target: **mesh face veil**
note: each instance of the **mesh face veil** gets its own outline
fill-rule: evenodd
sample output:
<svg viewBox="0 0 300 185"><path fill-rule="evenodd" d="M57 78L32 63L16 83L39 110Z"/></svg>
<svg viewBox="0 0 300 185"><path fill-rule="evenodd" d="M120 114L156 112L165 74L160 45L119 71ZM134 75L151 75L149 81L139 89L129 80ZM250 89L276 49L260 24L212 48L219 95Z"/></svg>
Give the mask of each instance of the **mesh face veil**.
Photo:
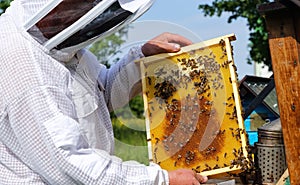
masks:
<svg viewBox="0 0 300 185"><path fill-rule="evenodd" d="M67 52L70 51L74 51L84 47L99 39L103 38L108 35L111 34L137 18L150 8L154 0L53 0L49 2L38 12L27 21L24 26L28 32L49 50L55 49Z"/></svg>

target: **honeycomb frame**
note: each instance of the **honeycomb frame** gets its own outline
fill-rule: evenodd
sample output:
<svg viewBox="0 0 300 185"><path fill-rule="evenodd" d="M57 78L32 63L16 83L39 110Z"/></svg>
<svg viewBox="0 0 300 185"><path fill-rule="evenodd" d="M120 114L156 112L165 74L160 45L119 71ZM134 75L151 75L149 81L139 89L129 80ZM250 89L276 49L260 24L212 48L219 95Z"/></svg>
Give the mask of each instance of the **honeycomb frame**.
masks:
<svg viewBox="0 0 300 185"><path fill-rule="evenodd" d="M173 170L181 168L187 168L207 176L219 174L227 172L233 173L249 169L249 163L247 149L247 138L244 127L242 115L242 109L238 89L237 70L233 60L233 51L231 42L236 39L234 34L230 34L184 47L177 53L170 53L157 55L143 58L139 60L141 70L143 91L143 95L146 123L146 127L149 161L159 164L164 169L169 170Z"/></svg>

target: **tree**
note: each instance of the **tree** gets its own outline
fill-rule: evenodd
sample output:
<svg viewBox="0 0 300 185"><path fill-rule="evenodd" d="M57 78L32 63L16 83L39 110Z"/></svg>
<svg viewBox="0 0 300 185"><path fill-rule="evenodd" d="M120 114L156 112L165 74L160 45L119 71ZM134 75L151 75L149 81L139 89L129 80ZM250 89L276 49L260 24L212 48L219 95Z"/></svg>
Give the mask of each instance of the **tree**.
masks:
<svg viewBox="0 0 300 185"><path fill-rule="evenodd" d="M107 66L108 67L110 67L111 64L117 62L119 58L118 57L113 59L110 58L114 56L115 56L122 51L119 50L119 48L125 41L127 35L128 29L127 27L124 27L117 32L91 45L91 46L89 49L91 52L95 54L100 63L101 63Z"/></svg>
<svg viewBox="0 0 300 185"><path fill-rule="evenodd" d="M227 12L231 13L228 19L228 24L240 17L247 19L247 25L250 31L250 35L248 47L250 48L250 57L247 58L247 62L250 64L253 62L263 63L268 66L271 71L271 60L268 41L268 36L265 23L262 16L258 13L257 9L257 5L264 3L269 2L269 0L243 0L239 1L231 0L214 0L211 5L205 4L200 4L198 8L203 11L205 16L221 16L223 12Z"/></svg>
<svg viewBox="0 0 300 185"><path fill-rule="evenodd" d="M4 14L4 10L5 11L8 6L9 8L10 2L13 0L0 0L0 16L3 12Z"/></svg>

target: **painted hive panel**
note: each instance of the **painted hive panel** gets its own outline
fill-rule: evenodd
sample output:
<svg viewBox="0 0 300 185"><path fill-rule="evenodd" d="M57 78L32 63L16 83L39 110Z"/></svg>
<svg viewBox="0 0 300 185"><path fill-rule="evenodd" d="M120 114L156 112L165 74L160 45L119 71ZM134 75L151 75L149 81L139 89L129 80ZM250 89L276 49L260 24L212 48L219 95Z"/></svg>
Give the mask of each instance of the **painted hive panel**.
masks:
<svg viewBox="0 0 300 185"><path fill-rule="evenodd" d="M163 168L167 170L172 170L182 168L189 168L204 175L213 175L226 172L233 172L239 170L245 170L248 166L246 143L246 137L241 112L241 106L238 91L236 68L233 62L231 41L235 39L234 35L232 34L184 47L179 53L163 54L144 58L139 61L142 73L143 94L146 117L147 136L148 142L150 160L158 164Z"/></svg>

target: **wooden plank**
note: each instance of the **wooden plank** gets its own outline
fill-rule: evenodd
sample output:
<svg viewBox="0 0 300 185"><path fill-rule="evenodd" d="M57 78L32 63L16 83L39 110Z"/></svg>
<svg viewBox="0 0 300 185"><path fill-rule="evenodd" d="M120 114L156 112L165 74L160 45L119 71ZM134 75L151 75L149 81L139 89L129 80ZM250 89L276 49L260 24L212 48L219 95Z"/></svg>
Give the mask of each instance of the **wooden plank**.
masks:
<svg viewBox="0 0 300 185"><path fill-rule="evenodd" d="M281 3L277 1L276 2L272 2L259 5L258 10L258 12L264 13L264 14L268 12L271 12L279 10L286 9L286 6L285 6Z"/></svg>
<svg viewBox="0 0 300 185"><path fill-rule="evenodd" d="M299 184L300 170L300 162L299 158L300 154L300 129L300 116L299 112L300 108L300 85L299 81L300 70L299 55L300 57L299 32L300 20L299 8L298 11L290 10L277 11L273 13L269 13L265 16L269 33L269 40L272 62L279 107L280 115L284 139L287 163L290 173L291 184L295 185Z"/></svg>

